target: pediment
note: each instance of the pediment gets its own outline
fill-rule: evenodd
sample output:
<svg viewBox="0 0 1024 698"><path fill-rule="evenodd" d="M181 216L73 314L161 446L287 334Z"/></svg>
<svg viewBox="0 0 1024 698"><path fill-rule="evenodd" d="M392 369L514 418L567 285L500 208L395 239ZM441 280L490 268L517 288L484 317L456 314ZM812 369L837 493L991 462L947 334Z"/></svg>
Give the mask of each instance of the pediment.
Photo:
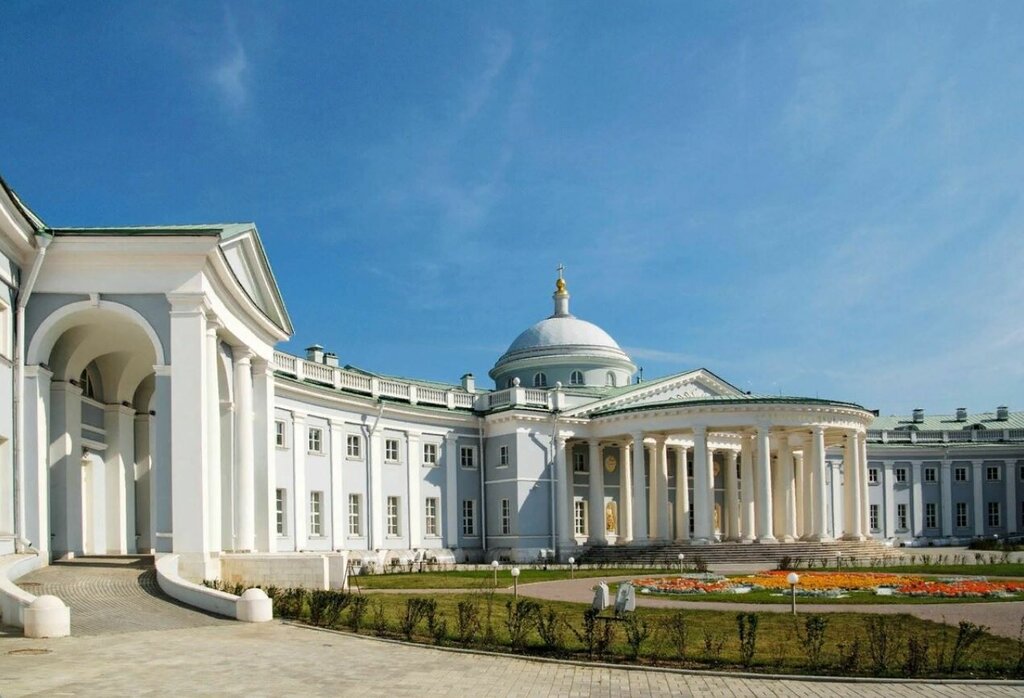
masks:
<svg viewBox="0 0 1024 698"><path fill-rule="evenodd" d="M743 394L740 390L705 369L698 369L693 371L645 383L636 384L631 390L612 397L591 402L571 412L571 416L584 416L591 413L604 410L677 401L696 400L718 397L739 396Z"/></svg>
<svg viewBox="0 0 1024 698"><path fill-rule="evenodd" d="M257 233L254 226L249 226L239 232L226 230L220 245L226 261L238 283L257 307L276 324L290 333L291 325L278 288L271 271Z"/></svg>

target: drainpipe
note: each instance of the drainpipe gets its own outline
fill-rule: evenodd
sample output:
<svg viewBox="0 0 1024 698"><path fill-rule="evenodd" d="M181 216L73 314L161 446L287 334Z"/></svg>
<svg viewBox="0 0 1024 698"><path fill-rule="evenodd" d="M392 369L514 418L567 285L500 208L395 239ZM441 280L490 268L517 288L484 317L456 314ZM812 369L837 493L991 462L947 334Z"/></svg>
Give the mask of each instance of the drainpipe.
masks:
<svg viewBox="0 0 1024 698"><path fill-rule="evenodd" d="M376 430L382 417L385 407L384 401L378 398L379 408L373 426L368 428L366 434L366 478L367 504L365 516L366 518L366 531L367 551L371 550L373 539L373 517L371 514L371 507L375 506L372 498L374 493L372 487L373 483L372 476L372 469L373 465L372 461L373 455L371 439L373 434Z"/></svg>
<svg viewBox="0 0 1024 698"><path fill-rule="evenodd" d="M550 481L551 521L552 525L551 536L551 543L552 551L556 553L556 562L559 554L557 543L558 527L556 502L557 498L557 481L559 475L557 471L557 444L558 412L554 411L552 417L551 452L551 474Z"/></svg>
<svg viewBox="0 0 1024 698"><path fill-rule="evenodd" d="M42 233L35 236L38 249L28 276L18 290L16 314L16 336L14 378L15 387L14 406L15 431L14 450L15 463L14 482L15 532L16 545L23 550L31 546L31 542L25 538L26 524L24 481L25 462L24 447L24 393L25 312L52 237L48 234Z"/></svg>
<svg viewBox="0 0 1024 698"><path fill-rule="evenodd" d="M485 479L486 475L485 464L484 439L484 419L482 416L478 418L478 436L480 459L479 469L480 477L480 533L481 537L482 551L486 554L487 548L486 509L486 498Z"/></svg>

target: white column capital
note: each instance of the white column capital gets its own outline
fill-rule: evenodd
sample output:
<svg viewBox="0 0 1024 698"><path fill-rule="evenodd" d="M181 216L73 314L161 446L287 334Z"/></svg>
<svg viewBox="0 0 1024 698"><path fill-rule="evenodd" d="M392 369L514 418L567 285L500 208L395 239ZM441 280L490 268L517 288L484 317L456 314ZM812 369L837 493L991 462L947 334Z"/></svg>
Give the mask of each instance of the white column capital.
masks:
<svg viewBox="0 0 1024 698"><path fill-rule="evenodd" d="M306 413L298 411L292 411L292 421L295 423L303 423L306 419L308 415Z"/></svg>
<svg viewBox="0 0 1024 698"><path fill-rule="evenodd" d="M171 315L194 315L203 314L205 319L206 312L209 310L209 304L204 294L200 293L168 293L166 297L171 306Z"/></svg>
<svg viewBox="0 0 1024 698"><path fill-rule="evenodd" d="M692 429L695 437L702 436L706 436L707 432L707 425L693 425Z"/></svg>
<svg viewBox="0 0 1024 698"><path fill-rule="evenodd" d="M232 355L236 364L251 364L254 354L250 348L245 346L232 346Z"/></svg>

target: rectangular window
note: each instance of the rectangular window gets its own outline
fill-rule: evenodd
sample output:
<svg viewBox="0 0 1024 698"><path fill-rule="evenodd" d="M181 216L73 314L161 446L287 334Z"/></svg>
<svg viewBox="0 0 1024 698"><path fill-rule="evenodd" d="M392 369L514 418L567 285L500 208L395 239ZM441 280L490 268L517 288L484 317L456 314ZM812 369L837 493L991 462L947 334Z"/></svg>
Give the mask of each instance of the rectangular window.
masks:
<svg viewBox="0 0 1024 698"><path fill-rule="evenodd" d="M896 482L902 483L907 481L907 472L906 468L895 468L895 476Z"/></svg>
<svg viewBox="0 0 1024 698"><path fill-rule="evenodd" d="M308 430L308 452L318 454L323 453L322 429L315 427L310 427Z"/></svg>
<svg viewBox="0 0 1024 698"><path fill-rule="evenodd" d="M398 439L385 439L385 462L396 463L399 461L399 443Z"/></svg>
<svg viewBox="0 0 1024 698"><path fill-rule="evenodd" d="M284 421L278 420L275 423L275 444L277 448L284 448L286 445L286 425Z"/></svg>
<svg viewBox="0 0 1024 698"><path fill-rule="evenodd" d="M988 527L1000 527L1001 523L1000 508L1000 504L997 500L993 502L987 502Z"/></svg>
<svg viewBox="0 0 1024 698"><path fill-rule="evenodd" d="M429 443L425 443L423 446L423 464L427 466L436 466L438 463L438 448L437 444Z"/></svg>
<svg viewBox="0 0 1024 698"><path fill-rule="evenodd" d="M956 527L961 528L967 527L967 502L957 502L955 509L955 523Z"/></svg>
<svg viewBox="0 0 1024 698"><path fill-rule="evenodd" d="M462 531L464 536L471 537L476 536L475 529L475 500L463 500L462 505Z"/></svg>
<svg viewBox="0 0 1024 698"><path fill-rule="evenodd" d="M360 459L362 458L361 449L361 437L358 435L349 434L346 439L347 447L347 458Z"/></svg>
<svg viewBox="0 0 1024 698"><path fill-rule="evenodd" d="M877 484L879 480L878 468L870 468L868 472L869 476L869 483L873 484Z"/></svg>
<svg viewBox="0 0 1024 698"><path fill-rule="evenodd" d="M586 454L579 452L573 452L573 473L588 473L586 459Z"/></svg>
<svg viewBox="0 0 1024 698"><path fill-rule="evenodd" d="M907 504L897 504L897 528L900 530L907 530L908 528Z"/></svg>
<svg viewBox="0 0 1024 698"><path fill-rule="evenodd" d="M924 481L928 483L933 483L937 481L937 475L936 468L932 467L928 467L924 469Z"/></svg>
<svg viewBox="0 0 1024 698"><path fill-rule="evenodd" d="M998 466L988 466L986 469L986 477L987 481L996 481L1000 480L1000 470Z"/></svg>
<svg viewBox="0 0 1024 698"><path fill-rule="evenodd" d="M575 535L579 536L583 536L587 535L587 502L584 500L578 500L574 502L574 521Z"/></svg>
<svg viewBox="0 0 1024 698"><path fill-rule="evenodd" d="M691 461L687 461L687 478L693 478L694 474L694 463Z"/></svg>
<svg viewBox="0 0 1024 698"><path fill-rule="evenodd" d="M348 500L348 528L349 536L358 537L362 535L361 530L361 494L350 494Z"/></svg>
<svg viewBox="0 0 1024 698"><path fill-rule="evenodd" d="M869 523L871 531L879 531L879 505L875 504L871 504L869 507Z"/></svg>
<svg viewBox="0 0 1024 698"><path fill-rule="evenodd" d="M424 534L427 536L438 536L438 525L437 521L438 511L438 498L430 497L425 499L424 516Z"/></svg>
<svg viewBox="0 0 1024 698"><path fill-rule="evenodd" d="M509 457L509 447L506 445L501 445L499 451L499 467L508 466L510 462Z"/></svg>
<svg viewBox="0 0 1024 698"><path fill-rule="evenodd" d="M1024 481L1024 465L1020 466L1019 467L1019 479L1023 481Z"/></svg>
<svg viewBox="0 0 1024 698"><path fill-rule="evenodd" d="M275 507L276 511L276 529L277 535L282 536L286 535L286 490L280 488L276 490L276 503Z"/></svg>
<svg viewBox="0 0 1024 698"><path fill-rule="evenodd" d="M475 455L476 451L475 447L469 446L460 446L460 467L468 469L472 469L476 468L476 460Z"/></svg>
<svg viewBox="0 0 1024 698"><path fill-rule="evenodd" d="M937 524L936 503L925 503L925 528L933 529L937 528Z"/></svg>
<svg viewBox="0 0 1024 698"><path fill-rule="evenodd" d="M510 501L507 499L502 499L500 505L501 529L502 535L509 535L511 531Z"/></svg>
<svg viewBox="0 0 1024 698"><path fill-rule="evenodd" d="M386 528L388 536L400 536L400 521L399 517L400 505L400 498L396 496L388 496L386 506Z"/></svg>
<svg viewBox="0 0 1024 698"><path fill-rule="evenodd" d="M958 482L964 482L968 480L967 471L967 467L956 467L954 470L954 480Z"/></svg>
<svg viewBox="0 0 1024 698"><path fill-rule="evenodd" d="M311 491L310 496L309 525L309 534L312 536L322 536L322 512L321 510L323 498L323 493L319 491Z"/></svg>

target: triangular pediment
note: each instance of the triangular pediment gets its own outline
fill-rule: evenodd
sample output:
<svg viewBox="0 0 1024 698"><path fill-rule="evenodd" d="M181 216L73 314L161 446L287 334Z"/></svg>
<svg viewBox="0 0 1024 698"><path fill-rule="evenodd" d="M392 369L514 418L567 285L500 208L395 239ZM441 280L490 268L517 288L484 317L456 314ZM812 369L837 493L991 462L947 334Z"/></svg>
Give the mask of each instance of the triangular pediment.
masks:
<svg viewBox="0 0 1024 698"><path fill-rule="evenodd" d="M608 398L597 400L581 406L572 411L569 416L584 416L596 412L613 409L661 403L744 395L742 391L705 369L697 369L689 372L634 385L629 390Z"/></svg>
<svg viewBox="0 0 1024 698"><path fill-rule="evenodd" d="M290 321L277 285L274 279L257 232L254 226L225 227L220 245L226 261L238 283L257 307L276 324L290 334L292 330Z"/></svg>

